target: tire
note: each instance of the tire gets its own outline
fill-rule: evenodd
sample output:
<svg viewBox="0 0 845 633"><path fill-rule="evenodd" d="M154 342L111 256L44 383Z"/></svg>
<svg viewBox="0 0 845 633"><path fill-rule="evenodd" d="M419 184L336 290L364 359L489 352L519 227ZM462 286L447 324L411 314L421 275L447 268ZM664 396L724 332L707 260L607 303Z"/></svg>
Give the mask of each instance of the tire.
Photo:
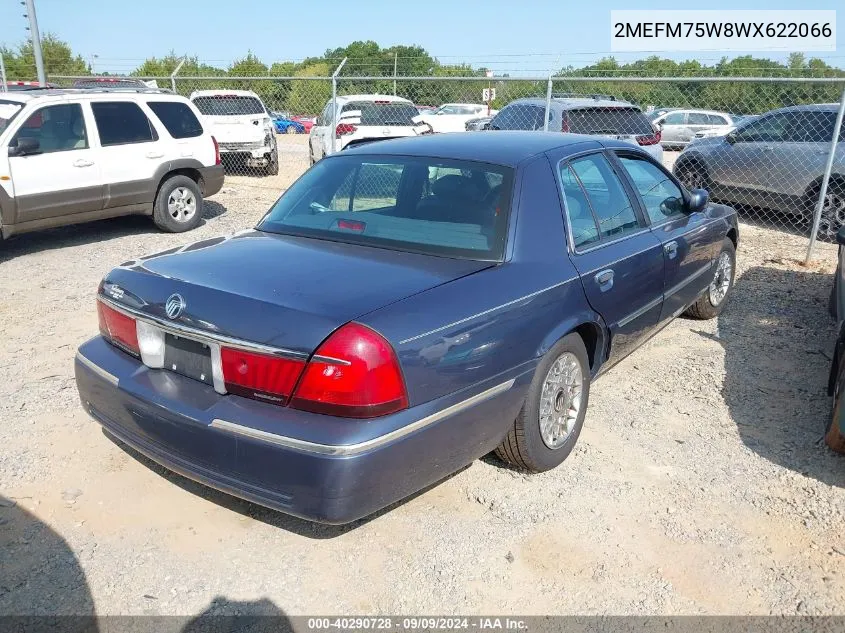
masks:
<svg viewBox="0 0 845 633"><path fill-rule="evenodd" d="M184 232L196 228L202 220L203 201L202 194L196 182L187 176L181 175L175 175L164 180L160 186L154 203L153 220L156 226L162 231L174 233Z"/></svg>
<svg viewBox="0 0 845 633"><path fill-rule="evenodd" d="M266 175L278 175L279 171L278 149L274 148L270 153L268 159L268 163L265 169Z"/></svg>
<svg viewBox="0 0 845 633"><path fill-rule="evenodd" d="M289 125L285 131L286 134L295 134L299 133L295 126L291 125L290 127Z"/></svg>
<svg viewBox="0 0 845 633"><path fill-rule="evenodd" d="M705 169L695 161L685 161L674 170L677 177L686 188L690 190L697 189L704 189L709 191L710 187L709 178Z"/></svg>
<svg viewBox="0 0 845 633"><path fill-rule="evenodd" d="M716 259L714 278L707 290L701 297L684 312L684 316L701 320L714 318L720 314L726 304L734 285L736 266L736 256L734 244L727 236L722 243L720 254Z"/></svg>
<svg viewBox="0 0 845 633"><path fill-rule="evenodd" d="M817 237L822 240L835 243L838 230L845 225L845 181L838 179L830 179L821 215ZM812 219L816 209L820 189L817 185L809 194L806 203L809 217Z"/></svg>
<svg viewBox="0 0 845 633"><path fill-rule="evenodd" d="M842 394L839 388L840 379L837 375L833 396L831 412L828 418L827 426L825 432L825 442L829 448L838 453L845 453L845 436L840 431L839 425L836 422L840 419L843 414L841 410L845 403L841 397Z"/></svg>
<svg viewBox="0 0 845 633"><path fill-rule="evenodd" d="M579 334L571 333L557 342L542 359L536 370L523 406L513 426L495 452L498 457L514 466L536 473L552 469L559 465L569 456L581 432L589 399L590 377L588 357L584 343ZM564 434L552 438L551 447L541 431L541 413L544 389L552 412L562 413L566 419L564 429L550 425L545 428L556 435L563 429ZM580 373L580 392L576 400L572 400L572 390L567 395L564 384L546 384L562 372L553 370L566 369L570 376L576 366ZM573 414L571 404L576 403L577 411ZM553 416L546 420L555 420Z"/></svg>

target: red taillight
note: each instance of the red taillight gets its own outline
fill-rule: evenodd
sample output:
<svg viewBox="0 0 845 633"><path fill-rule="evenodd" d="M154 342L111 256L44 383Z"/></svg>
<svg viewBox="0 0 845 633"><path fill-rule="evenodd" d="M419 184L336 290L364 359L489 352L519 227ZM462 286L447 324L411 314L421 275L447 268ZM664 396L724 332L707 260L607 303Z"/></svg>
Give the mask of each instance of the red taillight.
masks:
<svg viewBox="0 0 845 633"><path fill-rule="evenodd" d="M344 220L342 219L337 221L337 228L340 229L347 230L355 232L363 232L366 227L366 223L358 221L352 220Z"/></svg>
<svg viewBox="0 0 845 633"><path fill-rule="evenodd" d="M570 125L568 120L565 115L562 120L562 123L561 132L566 133L570 132Z"/></svg>
<svg viewBox="0 0 845 633"><path fill-rule="evenodd" d="M350 124L345 123L337 124L336 131L336 137L339 138L343 135L347 134L351 134L357 131L357 126Z"/></svg>
<svg viewBox="0 0 845 633"><path fill-rule="evenodd" d="M115 310L101 301L97 302L99 325L101 334L112 343L135 355L140 355L135 319Z"/></svg>
<svg viewBox="0 0 845 633"><path fill-rule="evenodd" d="M398 360L390 344L381 335L367 327L356 323L350 323L337 330L319 347L306 367L290 403L291 407L312 412L351 418L371 418L395 412L408 406L407 394Z"/></svg>
<svg viewBox="0 0 845 633"><path fill-rule="evenodd" d="M235 394L285 405L305 365L304 361L293 360L262 354L222 347L220 351L222 372L226 391Z"/></svg>
<svg viewBox="0 0 845 633"><path fill-rule="evenodd" d="M212 139L215 155L215 165L221 165L221 158L220 154L219 145L215 137L213 136L210 138Z"/></svg>
<svg viewBox="0 0 845 633"><path fill-rule="evenodd" d="M637 136L636 139L640 146L645 146L658 144L661 140L662 135L661 131L657 131L652 135L645 135Z"/></svg>

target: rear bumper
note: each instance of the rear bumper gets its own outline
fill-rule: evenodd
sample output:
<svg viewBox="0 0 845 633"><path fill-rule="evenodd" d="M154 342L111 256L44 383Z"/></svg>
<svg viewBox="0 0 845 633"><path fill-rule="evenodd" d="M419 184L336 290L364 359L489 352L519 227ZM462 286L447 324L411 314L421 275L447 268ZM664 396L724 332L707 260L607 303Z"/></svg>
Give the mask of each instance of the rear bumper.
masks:
<svg viewBox="0 0 845 633"><path fill-rule="evenodd" d="M203 183L203 197L209 197L217 193L222 189L224 182L224 168L222 164L209 167L205 167L200 170Z"/></svg>
<svg viewBox="0 0 845 633"><path fill-rule="evenodd" d="M208 386L173 373L148 369L98 336L81 346L75 362L76 381L83 406L108 432L170 470L227 493L293 515L320 522L342 524L361 518L436 482L494 449L517 415L529 383L533 366L507 376L502 375L470 392L457 393L377 420L353 421L310 414L229 395L221 396Z"/></svg>

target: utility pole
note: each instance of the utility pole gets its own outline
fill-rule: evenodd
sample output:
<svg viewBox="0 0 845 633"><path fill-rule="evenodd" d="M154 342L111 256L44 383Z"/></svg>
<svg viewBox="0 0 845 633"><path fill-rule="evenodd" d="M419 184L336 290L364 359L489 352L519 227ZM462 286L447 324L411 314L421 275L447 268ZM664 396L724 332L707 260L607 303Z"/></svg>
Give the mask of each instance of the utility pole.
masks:
<svg viewBox="0 0 845 633"><path fill-rule="evenodd" d="M397 92L397 80L396 82L397 72L398 52L394 52L394 70L393 75L394 79L393 84L393 95L396 96Z"/></svg>
<svg viewBox="0 0 845 633"><path fill-rule="evenodd" d="M6 75L5 71L5 67L2 53L0 53L0 92L7 93Z"/></svg>
<svg viewBox="0 0 845 633"><path fill-rule="evenodd" d="M89 67L92 75L96 75L95 68L95 61L98 57L98 55L96 54L91 54L90 57Z"/></svg>
<svg viewBox="0 0 845 633"><path fill-rule="evenodd" d="M33 49L37 74L37 78L40 86L46 87L46 79L42 54L41 43L34 3L34 0L21 0L21 4L26 6L27 13L23 16L29 19L29 27Z"/></svg>

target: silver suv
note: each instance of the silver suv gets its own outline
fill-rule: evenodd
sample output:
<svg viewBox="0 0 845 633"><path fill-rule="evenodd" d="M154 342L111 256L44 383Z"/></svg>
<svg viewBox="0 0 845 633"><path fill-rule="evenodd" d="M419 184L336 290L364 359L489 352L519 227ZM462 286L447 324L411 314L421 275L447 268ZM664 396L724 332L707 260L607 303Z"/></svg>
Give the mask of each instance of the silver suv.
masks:
<svg viewBox="0 0 845 633"><path fill-rule="evenodd" d="M733 204L744 204L799 216L812 216L818 198L820 184L829 153L838 104L819 104L787 107L766 113L756 119L740 123L735 130L724 136L699 139L680 154L674 165L674 173L687 187L708 189L714 198ZM833 239L839 227L845 224L845 126L839 138L829 187L823 208L819 234L822 238Z"/></svg>
<svg viewBox="0 0 845 633"><path fill-rule="evenodd" d="M660 144L661 136L637 105L602 95L589 96L561 97L552 98L550 103L548 131L602 136L627 141L640 146L657 160L662 162L663 150ZM485 129L493 130L544 130L545 98L525 98L513 101L496 114Z"/></svg>

